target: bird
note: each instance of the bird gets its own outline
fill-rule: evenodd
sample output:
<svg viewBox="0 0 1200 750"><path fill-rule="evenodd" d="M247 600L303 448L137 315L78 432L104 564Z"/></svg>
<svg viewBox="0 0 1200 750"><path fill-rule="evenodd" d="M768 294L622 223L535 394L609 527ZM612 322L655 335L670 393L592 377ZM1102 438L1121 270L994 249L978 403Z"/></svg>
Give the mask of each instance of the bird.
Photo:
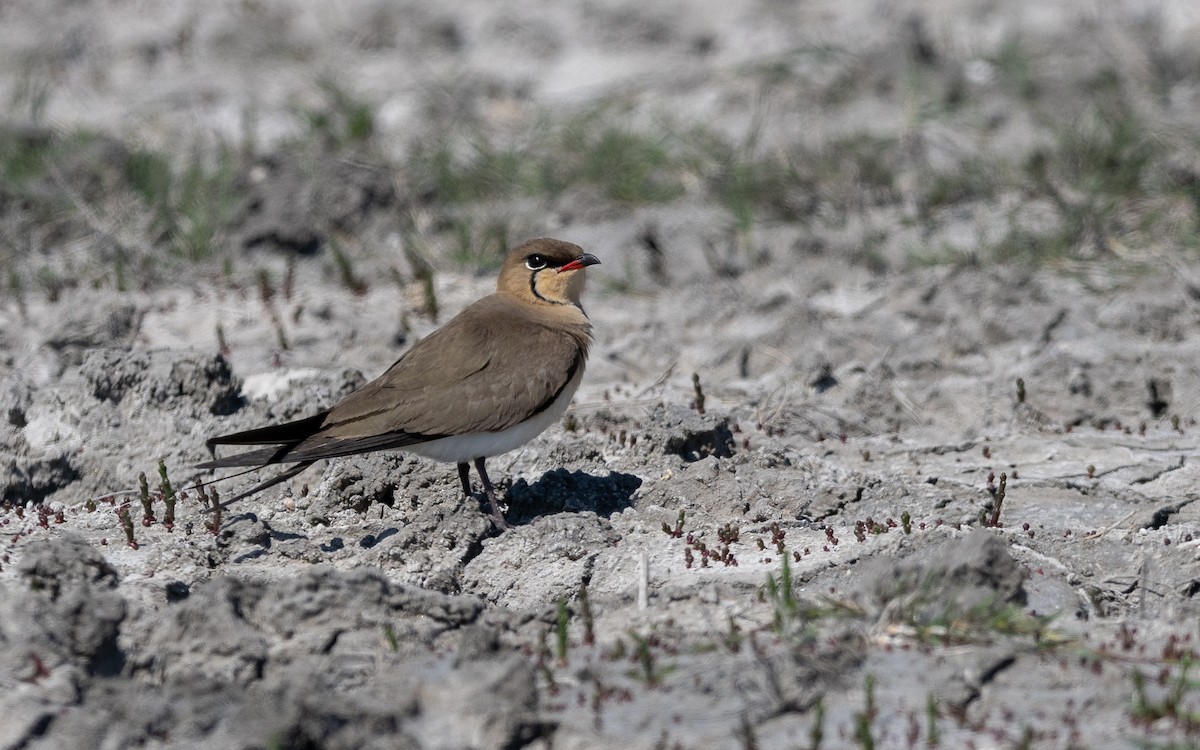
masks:
<svg viewBox="0 0 1200 750"><path fill-rule="evenodd" d="M428 336L418 341L383 373L327 409L306 418L209 438L205 443L214 458L195 467L209 469L293 464L290 468L221 504L226 505L298 475L318 460L396 448L442 462L456 463L464 496L471 498L470 464L478 473L493 523L500 529L508 528L485 467L485 460L527 444L563 416L584 374L593 329L581 303L586 268L601 261L574 243L539 237L510 249L501 267L495 292L474 302ZM217 459L216 446L266 446Z"/></svg>

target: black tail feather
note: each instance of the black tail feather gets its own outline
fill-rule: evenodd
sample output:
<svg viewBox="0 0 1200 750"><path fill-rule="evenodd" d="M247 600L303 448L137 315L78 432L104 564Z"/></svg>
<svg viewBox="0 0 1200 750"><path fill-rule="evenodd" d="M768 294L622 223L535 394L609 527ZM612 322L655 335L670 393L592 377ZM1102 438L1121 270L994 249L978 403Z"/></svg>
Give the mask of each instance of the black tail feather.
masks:
<svg viewBox="0 0 1200 750"><path fill-rule="evenodd" d="M218 505L219 508L224 508L231 504L288 480L310 467L316 461L306 461L294 465L277 475L260 483L245 491L229 499L221 499Z"/></svg>
<svg viewBox="0 0 1200 750"><path fill-rule="evenodd" d="M319 430L329 412L327 410L306 418L290 422L268 426L211 438L206 441L207 446L211 448L217 445L250 445L297 444L308 438ZM224 464L228 465L249 465L247 464Z"/></svg>
<svg viewBox="0 0 1200 750"><path fill-rule="evenodd" d="M202 469L212 469L247 466L254 467L259 467L283 461L285 455L293 446L289 444L245 452L198 464L193 468Z"/></svg>
<svg viewBox="0 0 1200 750"><path fill-rule="evenodd" d="M255 494L292 478L314 464L316 459L287 460L288 452L320 430L329 411L325 411L303 419L210 438L205 443L215 453L216 445L263 445L270 446L196 464L196 469L212 469L236 467L248 467L259 468L267 465L286 462L295 464L277 475L260 483L230 499L224 500L220 503L222 507ZM211 481L222 481L248 472L243 471L233 475Z"/></svg>

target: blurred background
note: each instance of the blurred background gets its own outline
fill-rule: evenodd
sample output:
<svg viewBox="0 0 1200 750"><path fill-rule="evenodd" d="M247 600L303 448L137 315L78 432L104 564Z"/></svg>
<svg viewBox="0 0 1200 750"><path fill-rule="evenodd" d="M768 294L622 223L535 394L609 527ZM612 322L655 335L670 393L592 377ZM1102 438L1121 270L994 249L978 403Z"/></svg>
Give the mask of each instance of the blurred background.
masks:
<svg viewBox="0 0 1200 750"><path fill-rule="evenodd" d="M683 278L730 277L773 261L823 253L878 274L928 264L1160 264L1195 249L1200 211L1200 5L1187 1L1012 0L654 2L290 2L241 0L195 4L133 1L8 0L0 8L0 295L59 295L74 287L129 289L194 282L194 274L253 278L250 266L271 268L278 284L289 255L356 290L385 279L411 284L446 269L491 274L505 247L529 236L554 235L578 242L604 257L609 290L642 292Z"/></svg>

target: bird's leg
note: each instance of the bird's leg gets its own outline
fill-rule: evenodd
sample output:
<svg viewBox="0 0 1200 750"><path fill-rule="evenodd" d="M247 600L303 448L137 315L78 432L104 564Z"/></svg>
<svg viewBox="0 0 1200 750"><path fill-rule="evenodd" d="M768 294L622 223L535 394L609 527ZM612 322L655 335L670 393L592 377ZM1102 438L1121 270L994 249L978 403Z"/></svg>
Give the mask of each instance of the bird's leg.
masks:
<svg viewBox="0 0 1200 750"><path fill-rule="evenodd" d="M469 464L465 462L461 462L457 464L458 473L465 497L470 498L472 497L472 491L469 473Z"/></svg>
<svg viewBox="0 0 1200 750"><path fill-rule="evenodd" d="M474 464L476 469L481 479L484 489L485 495L490 507L492 519L499 529L504 530L509 529L508 525L500 511L498 502L495 495L494 488L486 472L485 465L485 458L476 458Z"/></svg>

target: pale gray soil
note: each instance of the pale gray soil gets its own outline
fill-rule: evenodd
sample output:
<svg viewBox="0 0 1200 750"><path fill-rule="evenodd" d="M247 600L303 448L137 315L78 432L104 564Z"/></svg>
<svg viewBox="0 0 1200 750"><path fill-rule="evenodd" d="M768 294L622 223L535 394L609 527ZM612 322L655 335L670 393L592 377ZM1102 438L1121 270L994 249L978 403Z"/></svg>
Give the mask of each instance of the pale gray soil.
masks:
<svg viewBox="0 0 1200 750"><path fill-rule="evenodd" d="M795 3L313 3L105 4L29 1L0 8L1 87L24 134L81 127L105 134L42 180L0 196L0 469L0 748L1073 748L1196 747L1200 740L1200 693L1193 674L1200 600L1200 268L1193 251L1200 186L1200 15L1189 3ZM585 381L565 422L488 467L505 492L512 529L496 533L477 502L461 498L454 468L391 452L332 461L227 510L213 531L191 485L207 436L306 415L350 392L495 283L489 258L456 259L453 220L485 224L503 215L510 241L545 234L576 242L601 257L585 302L597 335ZM585 184L551 196L463 201L450 210L423 198L405 156L447 122L514 134L539 112L576 113L615 96L628 123L701 123L740 139L753 128L760 153L866 131L898 138L907 154L889 191L816 180L780 199L812 206L736 228L725 207L698 188L665 202L612 201ZM1014 187L928 209L905 204L921 185L987 154L1021 160L1057 143L988 61L1011 38L1032 50L1042 111L1083 106L1098 75L1116 75L1171 150L1160 178L1192 199L1162 209L1187 231L1147 237L1129 215L1081 234L1063 255L1001 263L982 252L1015 226L1041 238L1073 213ZM220 228L218 259L144 261L166 250L163 232L105 182L139 146L184 153L220 141L253 141L258 155L238 183L250 197ZM370 104L376 117L369 149L302 151L304 112L330 79ZM905 88L964 86L969 105L945 117L915 114ZM434 316L404 236L420 232L440 310ZM169 530L156 465L161 457L180 496ZM155 522L143 525L137 474L148 475ZM359 290L338 276L336 243L353 259ZM1002 473L1007 483L998 529L988 524ZM112 280L113 257L132 258L127 283ZM928 66L922 82L898 73L915 59ZM135 549L116 514L128 502ZM39 214L45 194L71 207ZM255 476L219 485L227 497ZM783 76L764 95L760 73Z"/></svg>

